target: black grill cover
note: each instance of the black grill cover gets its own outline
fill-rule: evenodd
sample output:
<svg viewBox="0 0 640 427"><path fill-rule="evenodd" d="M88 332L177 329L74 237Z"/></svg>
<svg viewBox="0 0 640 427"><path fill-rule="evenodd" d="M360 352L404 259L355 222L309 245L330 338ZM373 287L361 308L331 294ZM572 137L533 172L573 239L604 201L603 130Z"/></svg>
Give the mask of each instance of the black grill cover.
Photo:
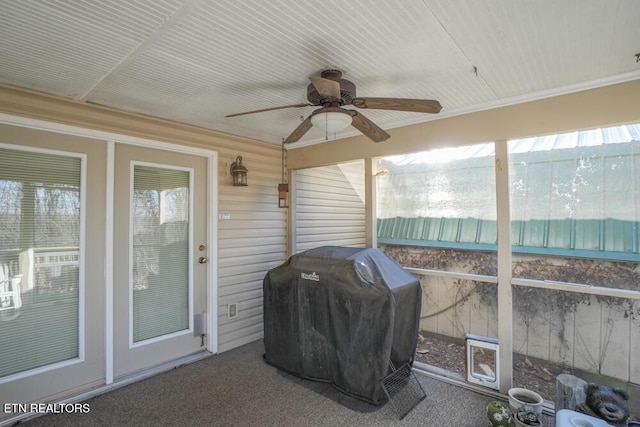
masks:
<svg viewBox="0 0 640 427"><path fill-rule="evenodd" d="M397 367L413 362L417 341L421 303L421 289L419 281L385 253L377 249L367 249L327 246L310 250L290 257L287 262L269 271L264 279L264 326L265 360L274 366L303 378L330 382L338 389L361 400L376 404L383 401L382 379L390 373L389 360Z"/></svg>

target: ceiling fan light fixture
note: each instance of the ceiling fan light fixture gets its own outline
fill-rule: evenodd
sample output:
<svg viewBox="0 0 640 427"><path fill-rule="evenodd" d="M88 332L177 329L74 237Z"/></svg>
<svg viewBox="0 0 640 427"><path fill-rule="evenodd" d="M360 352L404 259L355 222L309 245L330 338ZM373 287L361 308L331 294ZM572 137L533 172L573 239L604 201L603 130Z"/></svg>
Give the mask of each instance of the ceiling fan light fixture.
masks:
<svg viewBox="0 0 640 427"><path fill-rule="evenodd" d="M231 114L225 117L231 117L296 107L318 106L320 107L305 118L301 117L301 121L291 134L282 142L288 144L298 142L313 126L325 132L326 140L329 140L329 134L333 136L350 125L374 142L381 142L389 139L390 135L361 113L352 109L345 109L341 107L352 106L359 109L386 110L436 114L443 108L437 100L400 98L360 97L356 97L356 86L353 82L341 78L342 72L335 69L328 69L323 71L318 75L309 76L310 83L307 87L307 99L309 103L295 104Z"/></svg>
<svg viewBox="0 0 640 427"><path fill-rule="evenodd" d="M328 133L334 133L344 129L352 124L352 118L349 113L341 111L328 111L324 112L315 113L311 118L312 125Z"/></svg>

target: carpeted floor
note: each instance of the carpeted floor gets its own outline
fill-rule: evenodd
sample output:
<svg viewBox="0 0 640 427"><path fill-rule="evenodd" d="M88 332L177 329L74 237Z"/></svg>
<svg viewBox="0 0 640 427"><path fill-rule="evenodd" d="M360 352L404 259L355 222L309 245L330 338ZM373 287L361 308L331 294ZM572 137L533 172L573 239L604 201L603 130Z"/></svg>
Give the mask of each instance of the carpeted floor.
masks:
<svg viewBox="0 0 640 427"><path fill-rule="evenodd" d="M89 400L90 412L83 414L50 414L24 422L27 427L52 426L298 426L435 426L468 427L490 426L485 414L486 404L496 399L422 375L417 376L428 396L400 422L391 405L373 406L340 393L328 384L304 380L284 373L266 364L262 359L264 348L261 340L228 352L205 359L112 391ZM553 417L544 417L543 426L553 427Z"/></svg>

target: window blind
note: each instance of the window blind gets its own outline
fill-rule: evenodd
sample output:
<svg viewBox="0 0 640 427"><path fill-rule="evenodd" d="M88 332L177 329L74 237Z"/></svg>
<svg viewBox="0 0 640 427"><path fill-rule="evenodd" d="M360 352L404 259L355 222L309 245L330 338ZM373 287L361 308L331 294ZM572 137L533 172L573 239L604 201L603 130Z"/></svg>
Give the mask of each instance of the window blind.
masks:
<svg viewBox="0 0 640 427"><path fill-rule="evenodd" d="M0 378L78 357L80 346L79 336L80 278L80 241L81 207L81 158L70 156L5 148L0 148L0 358Z"/></svg>
<svg viewBox="0 0 640 427"><path fill-rule="evenodd" d="M189 193L190 172L186 171L146 165L134 165L132 204L132 290L132 339L134 343L187 329L189 325Z"/></svg>

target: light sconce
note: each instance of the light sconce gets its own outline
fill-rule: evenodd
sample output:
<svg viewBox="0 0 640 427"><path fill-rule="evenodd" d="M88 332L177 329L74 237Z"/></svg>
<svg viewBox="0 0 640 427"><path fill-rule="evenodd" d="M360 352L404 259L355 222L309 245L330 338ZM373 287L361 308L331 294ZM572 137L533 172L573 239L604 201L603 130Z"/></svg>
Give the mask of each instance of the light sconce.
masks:
<svg viewBox="0 0 640 427"><path fill-rule="evenodd" d="M248 186L247 178L247 174L248 170L242 163L242 156L237 156L236 160L231 164L230 169L230 173L233 179L233 186Z"/></svg>
<svg viewBox="0 0 640 427"><path fill-rule="evenodd" d="M338 107L326 107L321 109L316 113L311 116L311 121L312 125L324 131L328 134L337 132L346 128L352 123L352 118L350 114Z"/></svg>

